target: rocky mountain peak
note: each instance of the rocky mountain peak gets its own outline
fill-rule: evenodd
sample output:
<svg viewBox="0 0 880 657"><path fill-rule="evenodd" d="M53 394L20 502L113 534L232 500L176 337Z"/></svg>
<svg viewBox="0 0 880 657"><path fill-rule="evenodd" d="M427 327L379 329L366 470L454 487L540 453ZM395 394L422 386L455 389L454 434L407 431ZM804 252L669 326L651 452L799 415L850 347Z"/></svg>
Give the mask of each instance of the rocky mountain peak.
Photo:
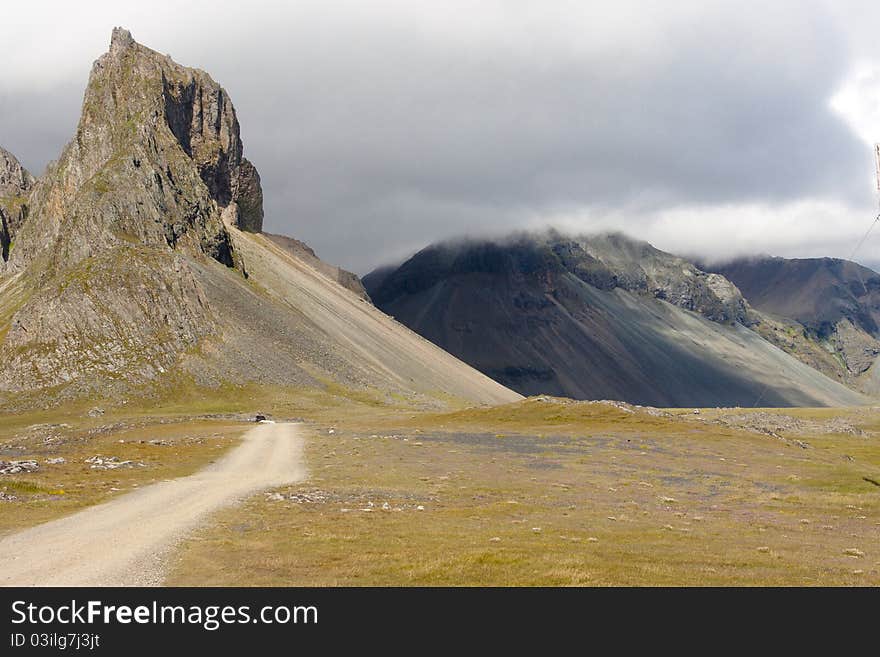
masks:
<svg viewBox="0 0 880 657"><path fill-rule="evenodd" d="M34 178L20 163L13 155L0 146L0 197L19 196L28 193L34 183Z"/></svg>
<svg viewBox="0 0 880 657"><path fill-rule="evenodd" d="M240 264L236 260L226 226L257 232L262 228L262 192L257 170L245 159L235 109L226 91L205 72L179 65L170 58L135 42L128 30L114 28L109 50L93 64L76 134L35 191L37 215L25 227L9 263L13 270L21 270L40 259L40 268L53 272L69 267L100 250L132 242L174 249L182 246L199 251L229 265ZM52 255L51 262L43 262L45 253Z"/></svg>
<svg viewBox="0 0 880 657"><path fill-rule="evenodd" d="M111 34L111 40L109 52L111 56L117 56L122 52L129 48L136 46L136 43L131 34L128 30L122 27L114 27Z"/></svg>
<svg viewBox="0 0 880 657"><path fill-rule="evenodd" d="M34 183L34 178L19 162L11 153L0 147L0 272L5 268L5 263L9 257L9 252L18 231L28 216L28 198Z"/></svg>
<svg viewBox="0 0 880 657"><path fill-rule="evenodd" d="M117 103L129 119L155 119L161 129L169 129L186 155L193 160L213 199L223 208L236 204L229 214L239 228L255 232L261 231L263 217L261 184L258 173L251 163L244 157L239 125L235 110L228 93L204 71L180 66L169 57L138 44L126 29L114 28L109 52L95 63L86 103L100 110ZM109 81L111 97L107 97L105 87ZM93 103L88 102L89 91L94 93ZM114 90L130 92L113 95Z"/></svg>
<svg viewBox="0 0 880 657"><path fill-rule="evenodd" d="M14 242L4 219L3 266L15 286L14 302L0 308L0 363L0 388L14 390L68 384L88 372L92 377L115 376L125 370L133 380L149 379L168 369L181 353L217 331L216 315L192 269L209 258L244 272L245 264L235 250L233 229L260 231L262 220L262 196L258 173L244 157L237 116L227 92L204 71L188 68L138 43L123 28L115 28L109 50L93 63L75 136L29 192L26 209L15 227ZM3 180L31 180L14 167L4 164Z"/></svg>
<svg viewBox="0 0 880 657"><path fill-rule="evenodd" d="M437 391L481 403L514 400L518 396L433 347L380 313L369 302L357 276L322 262L305 244L293 239L262 234L262 195L258 173L244 157L236 114L228 93L204 71L188 68L138 43L122 28L114 29L109 50L94 63L75 135L25 198L32 211L16 235L9 262L0 261L0 405L20 407L95 397L126 403L131 395L150 398L239 383L321 388L333 381L347 389L386 389L402 396L425 395L433 405ZM3 182L31 180L3 158Z"/></svg>

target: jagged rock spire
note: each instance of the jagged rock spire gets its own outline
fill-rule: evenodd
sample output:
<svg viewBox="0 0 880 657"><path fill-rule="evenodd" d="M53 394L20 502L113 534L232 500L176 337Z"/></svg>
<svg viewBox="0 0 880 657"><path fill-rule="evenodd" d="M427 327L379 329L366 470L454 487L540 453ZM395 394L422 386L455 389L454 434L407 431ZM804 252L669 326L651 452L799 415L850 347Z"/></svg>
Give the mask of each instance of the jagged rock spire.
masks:
<svg viewBox="0 0 880 657"><path fill-rule="evenodd" d="M231 101L225 90L204 71L181 66L168 57L137 43L126 29L114 28L109 51L94 63L84 99L76 135L35 193L34 218L21 230L21 238L10 260L10 267L21 271L36 259L53 258L38 267L50 273L73 265L98 251L131 242L174 248L193 248L229 265L242 265L235 259L226 224L258 233L262 226L262 193L257 171L244 157L238 121Z"/></svg>
<svg viewBox="0 0 880 657"><path fill-rule="evenodd" d="M17 233L26 219L29 211L28 198L34 183L34 178L19 162L11 153L0 147L0 271L5 268L5 263L9 257L9 251Z"/></svg>
<svg viewBox="0 0 880 657"><path fill-rule="evenodd" d="M131 34L128 30L121 27L114 27L111 35L110 52L111 56L117 56L123 51L136 45L136 43Z"/></svg>
<svg viewBox="0 0 880 657"><path fill-rule="evenodd" d="M0 391L69 384L83 375L113 377L124 371L130 380L149 380L173 365L179 355L216 331L216 316L192 271L193 263L208 266L207 257L245 272L245 264L235 250L231 231L238 228L259 232L262 221L262 195L256 169L244 158L236 114L227 92L204 71L181 66L168 57L138 44L127 30L114 28L109 49L93 65L76 134L29 194L30 213L16 233L14 249L4 237L4 268L19 275L26 301L16 312L0 345Z"/></svg>
<svg viewBox="0 0 880 657"><path fill-rule="evenodd" d="M0 146L0 197L5 197L17 195L28 192L33 185L34 181L33 177L20 163L12 154Z"/></svg>

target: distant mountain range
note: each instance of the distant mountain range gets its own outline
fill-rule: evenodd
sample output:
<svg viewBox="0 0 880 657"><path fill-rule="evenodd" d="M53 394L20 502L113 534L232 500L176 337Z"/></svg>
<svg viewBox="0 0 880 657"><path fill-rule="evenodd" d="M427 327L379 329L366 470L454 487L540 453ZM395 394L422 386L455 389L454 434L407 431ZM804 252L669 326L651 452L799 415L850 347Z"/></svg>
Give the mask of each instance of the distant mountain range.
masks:
<svg viewBox="0 0 880 657"><path fill-rule="evenodd" d="M777 334L795 325L781 317L769 317L772 298L789 298L790 291L773 282L773 291L761 289L764 273L747 274L752 266L742 262L733 270L705 271L691 262L620 234L572 237L551 231L514 235L502 240L460 240L429 246L399 266L380 268L363 278L373 303L428 339L507 386L523 394L547 393L585 399L607 398L660 406L845 405L864 403L865 397L843 383L853 382L831 366L821 367L799 351L806 344L834 362L836 355L829 350L829 335L848 335L851 317L861 336L869 336L873 316L852 303L828 299L822 312L805 304L815 289L805 290L797 316L818 328L789 344ZM741 279L750 292L764 291L754 308L736 285ZM844 342L839 349L855 363L859 352L848 338L835 338ZM868 290L879 281L871 270L857 270L865 274ZM860 298L851 280L841 284L853 299ZM800 289L806 278L794 279L790 289ZM823 293L847 296L833 285ZM795 327L804 333L806 324Z"/></svg>

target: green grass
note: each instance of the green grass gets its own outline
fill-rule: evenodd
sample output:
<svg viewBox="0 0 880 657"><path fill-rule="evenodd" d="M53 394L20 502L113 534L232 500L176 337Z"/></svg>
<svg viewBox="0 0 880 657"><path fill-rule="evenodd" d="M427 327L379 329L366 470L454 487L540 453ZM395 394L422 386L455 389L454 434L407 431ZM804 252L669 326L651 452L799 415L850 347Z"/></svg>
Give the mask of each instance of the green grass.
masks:
<svg viewBox="0 0 880 657"><path fill-rule="evenodd" d="M61 489L51 489L41 485L32 481L22 480L6 476L0 482L0 488L7 492L22 494L28 494L32 495L37 494L62 495L66 492Z"/></svg>

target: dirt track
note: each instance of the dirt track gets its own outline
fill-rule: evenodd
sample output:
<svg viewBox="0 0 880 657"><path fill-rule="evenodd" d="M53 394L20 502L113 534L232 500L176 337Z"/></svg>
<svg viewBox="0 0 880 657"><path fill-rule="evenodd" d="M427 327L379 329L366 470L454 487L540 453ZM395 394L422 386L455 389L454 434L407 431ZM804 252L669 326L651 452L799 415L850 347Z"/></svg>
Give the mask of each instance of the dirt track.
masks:
<svg viewBox="0 0 880 657"><path fill-rule="evenodd" d="M302 455L303 441L297 424L261 424L245 434L242 444L214 464L188 477L157 483L90 509L11 535L0 541L0 584L7 586L145 586L162 584L165 560L177 541L214 511L260 489L302 480L306 475Z"/></svg>

